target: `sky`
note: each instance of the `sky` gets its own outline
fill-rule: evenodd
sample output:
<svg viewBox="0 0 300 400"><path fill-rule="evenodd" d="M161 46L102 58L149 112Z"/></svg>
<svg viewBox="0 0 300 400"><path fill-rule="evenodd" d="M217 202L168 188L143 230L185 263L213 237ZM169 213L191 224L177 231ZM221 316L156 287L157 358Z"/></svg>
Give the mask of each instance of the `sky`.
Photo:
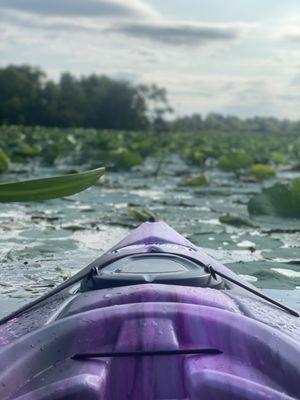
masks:
<svg viewBox="0 0 300 400"><path fill-rule="evenodd" d="M153 83L166 88L176 116L195 113L206 114L214 112L246 118L254 116L271 116L295 120L300 118L300 0L96 0L0 0L0 68L10 64L29 64L42 67L51 79L58 79L61 72L70 71L78 76L92 73L105 74L114 78L128 80L134 83Z"/></svg>

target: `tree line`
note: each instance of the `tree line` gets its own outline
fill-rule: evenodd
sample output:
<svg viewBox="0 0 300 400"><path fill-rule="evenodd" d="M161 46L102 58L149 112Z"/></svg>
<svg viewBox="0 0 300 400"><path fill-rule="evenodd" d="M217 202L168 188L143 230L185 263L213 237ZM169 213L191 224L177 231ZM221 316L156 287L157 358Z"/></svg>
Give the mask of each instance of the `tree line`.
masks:
<svg viewBox="0 0 300 400"><path fill-rule="evenodd" d="M46 73L39 68L27 65L19 66L10 65L0 69L0 124L15 125L57 127L67 128L78 127L117 130L144 130L153 129L157 131L166 130L188 132L215 131L230 132L255 132L266 133L285 132L300 133L300 121L295 122L273 118L256 117L243 120L236 117L212 113L204 118L199 114L177 118L172 120L168 116L173 112L169 104L166 90L155 85L138 85L125 81L113 79L103 75L93 75L77 77L68 72L62 74L57 82L47 78Z"/></svg>
<svg viewBox="0 0 300 400"><path fill-rule="evenodd" d="M137 85L124 81L112 79L106 76L89 75L78 78L70 73L63 73L57 83L49 79L41 69L27 65L19 66L11 65L0 69L0 124L57 127L79 127L122 130L132 130L147 129L151 126L163 126L165 114L172 111L168 104L166 91L154 85Z"/></svg>
<svg viewBox="0 0 300 400"><path fill-rule="evenodd" d="M282 120L272 117L254 117L245 119L241 119L235 116L225 116L215 113L211 113L204 118L199 114L195 114L178 118L172 122L172 130L192 133L195 132L218 132L239 133L243 134L250 133L255 133L266 134L270 133L275 134L279 134L283 133L300 134L300 119L297 121L292 121L286 119Z"/></svg>

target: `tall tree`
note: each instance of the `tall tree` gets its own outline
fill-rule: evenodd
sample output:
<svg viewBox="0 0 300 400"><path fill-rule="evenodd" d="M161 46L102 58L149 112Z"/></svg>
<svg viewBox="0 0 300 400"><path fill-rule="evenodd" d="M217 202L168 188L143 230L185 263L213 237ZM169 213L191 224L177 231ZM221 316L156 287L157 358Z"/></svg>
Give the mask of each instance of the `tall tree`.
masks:
<svg viewBox="0 0 300 400"><path fill-rule="evenodd" d="M2 123L19 124L35 124L38 119L38 115L39 105L43 83L46 75L38 68L27 66L16 67L11 65L0 70L0 120Z"/></svg>

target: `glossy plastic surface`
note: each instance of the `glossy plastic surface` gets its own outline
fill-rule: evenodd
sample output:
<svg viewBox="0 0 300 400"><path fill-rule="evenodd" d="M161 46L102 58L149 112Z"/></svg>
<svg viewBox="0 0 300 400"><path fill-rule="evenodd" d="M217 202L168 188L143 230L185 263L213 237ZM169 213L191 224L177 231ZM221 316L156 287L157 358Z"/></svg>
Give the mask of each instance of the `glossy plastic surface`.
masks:
<svg viewBox="0 0 300 400"><path fill-rule="evenodd" d="M235 289L222 291L208 288L198 288L153 284L143 284L134 286L94 291L70 296L65 296L54 321L45 325L42 317L37 330L37 310L4 325L0 330L0 343L7 343L0 351L0 400L130 400L259 400L300 399L300 365L299 320L277 308ZM144 225L97 261L100 265L130 252L134 254L152 252L173 253L207 262L215 262L218 268L228 269L211 259L163 223L144 224ZM72 355L79 353L168 350L192 348L218 348L223 354L211 355L180 355L110 358L71 359ZM27 334L23 335L18 334L18 325L28 325Z"/></svg>

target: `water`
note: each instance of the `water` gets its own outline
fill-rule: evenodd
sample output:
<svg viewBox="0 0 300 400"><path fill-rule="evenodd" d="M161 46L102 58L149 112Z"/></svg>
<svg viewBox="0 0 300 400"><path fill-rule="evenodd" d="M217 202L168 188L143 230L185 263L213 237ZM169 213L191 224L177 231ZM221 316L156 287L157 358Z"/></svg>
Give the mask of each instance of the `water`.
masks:
<svg viewBox="0 0 300 400"><path fill-rule="evenodd" d="M107 183L66 199L26 204L0 204L0 253L1 263L0 286L0 316L4 315L24 303L50 290L85 266L100 254L125 236L139 222L127 215L128 207L146 207L215 258L227 264L228 266L273 297L295 308L300 309L300 222L295 220L285 220L267 217L255 220L255 228L245 226L235 227L219 223L219 217L227 213L236 214L248 217L246 204L251 195L261 190L260 183L240 183L233 175L220 172L217 168L210 168L207 172L212 182L208 187L190 188L182 186L182 174L194 172L175 159L169 161L163 168L159 178L151 175L151 162L139 170L128 173L109 173ZM38 176L57 173L57 171L37 169L34 173ZM21 178L25 176L18 173L17 177ZM6 178L16 179L15 175Z"/></svg>

